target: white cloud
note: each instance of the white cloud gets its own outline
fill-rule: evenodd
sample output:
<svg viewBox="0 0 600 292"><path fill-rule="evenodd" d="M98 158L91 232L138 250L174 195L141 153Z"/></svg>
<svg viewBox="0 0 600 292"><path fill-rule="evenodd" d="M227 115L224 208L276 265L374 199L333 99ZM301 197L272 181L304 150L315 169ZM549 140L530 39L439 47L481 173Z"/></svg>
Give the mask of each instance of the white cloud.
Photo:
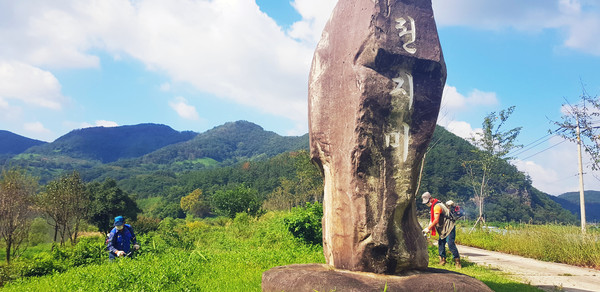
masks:
<svg viewBox="0 0 600 292"><path fill-rule="evenodd" d="M184 0L164 1L148 0L128 1L124 0L60 1L31 0L27 1L5 1L0 4L0 10L9 12L0 14L0 36L4 45L0 47L0 56L36 66L47 68L82 68L99 66L99 58L93 53L107 51L118 59L122 55L127 55L141 61L148 68L168 75L172 80L189 83L201 91L251 107L267 113L288 118L299 124L307 124L307 85L309 67L317 37L294 37L294 28L287 33L271 18L262 12L253 0ZM294 4L304 18L303 22L310 27L313 35L318 35L331 10L319 1L297 0ZM329 6L336 1L328 0Z"/></svg>
<svg viewBox="0 0 600 292"><path fill-rule="evenodd" d="M9 106L8 102L3 99L1 95L0 97L0 109L4 110L8 110Z"/></svg>
<svg viewBox="0 0 600 292"><path fill-rule="evenodd" d="M48 135L52 134L52 132L44 127L44 125L40 122L32 122L30 123L25 123L23 126L24 130L30 133L36 134L39 135Z"/></svg>
<svg viewBox="0 0 600 292"><path fill-rule="evenodd" d="M57 110L61 108L66 99L61 92L61 85L53 74L49 72L24 63L16 62L9 62L0 60L0 106L5 107L9 106L8 100L18 100L27 104Z"/></svg>
<svg viewBox="0 0 600 292"><path fill-rule="evenodd" d="M481 128L475 129L473 129L469 123L462 121L450 121L447 125L443 125L447 130L464 139L467 140L473 137L474 137L475 133L480 132L481 132Z"/></svg>
<svg viewBox="0 0 600 292"><path fill-rule="evenodd" d="M77 123L69 122L63 122L64 126L71 128L72 127L77 127L83 129L83 128L98 127L119 127L118 123L117 123L113 121L101 120L97 120L93 123L95 124L89 124L91 123L83 122L76 125L78 126L73 126Z"/></svg>
<svg viewBox="0 0 600 292"><path fill-rule="evenodd" d="M0 18L5 19L0 21L0 37L4 45L0 46L0 55L8 59L18 60L36 66L65 67L71 68L96 67L99 63L99 58L86 52L93 43L94 34L90 34L90 24L93 19L89 18L89 14L84 12L83 2L79 3L72 1L54 1L32 0L30 1L1 1L0 6ZM97 7L100 1L88 1L90 8ZM97 11L102 14L108 11Z"/></svg>
<svg viewBox="0 0 600 292"><path fill-rule="evenodd" d="M457 91L457 88L449 85L445 85L444 91L442 97L442 109L447 111L452 114L467 110L472 110L474 106L493 106L499 103L495 92L486 92L476 89L472 90L467 97Z"/></svg>
<svg viewBox="0 0 600 292"><path fill-rule="evenodd" d="M302 20L293 24L289 32L289 35L294 38L302 40L302 41L316 45L320 39L322 31L331 14L338 0L296 0L291 3L292 5L302 17Z"/></svg>
<svg viewBox="0 0 600 292"><path fill-rule="evenodd" d="M101 120L97 120L96 122L95 120L95 125L99 127L117 127L119 126L116 122L112 121Z"/></svg>
<svg viewBox="0 0 600 292"><path fill-rule="evenodd" d="M198 120L199 116L195 107L188 104L187 100L182 97L178 97L174 100L169 102L169 106L174 110L176 111L179 116L185 119L192 120Z"/></svg>
<svg viewBox="0 0 600 292"><path fill-rule="evenodd" d="M492 0L433 0L433 6L438 26L465 26L480 29L493 30L512 29L523 32L537 33L545 29L556 29L566 32L566 38L562 44L568 47L594 55L600 55L600 41L597 37L600 32L600 2L588 0L531 0L527 1L513 0L496 1Z"/></svg>
<svg viewBox="0 0 600 292"><path fill-rule="evenodd" d="M486 92L476 89L473 90L466 96L458 92L457 88L449 85L446 85L443 93L440 114L438 118L438 124L444 127L449 131L460 137L467 139L473 136L474 132L481 132L481 128L473 129L472 125L465 121L459 121L455 120L460 113L471 112L494 106L499 104L496 93L492 92Z"/></svg>
<svg viewBox="0 0 600 292"><path fill-rule="evenodd" d="M160 89L161 91L165 91L165 92L170 90L171 88L171 87L170 83L166 82L160 85Z"/></svg>
<svg viewBox="0 0 600 292"><path fill-rule="evenodd" d="M511 162L521 171L530 175L534 186L540 190L553 195L559 195L566 192L578 191L579 187L577 147L574 143L568 142L563 142L563 138L554 136L546 144L525 153L519 156L525 156L526 160L515 160ZM584 168L584 186L586 190L600 190L600 182L592 174L590 169ZM589 160L589 156L584 152L583 159L584 166ZM549 149L537 154L536 153L545 149ZM528 158L527 157L535 154L535 156Z"/></svg>

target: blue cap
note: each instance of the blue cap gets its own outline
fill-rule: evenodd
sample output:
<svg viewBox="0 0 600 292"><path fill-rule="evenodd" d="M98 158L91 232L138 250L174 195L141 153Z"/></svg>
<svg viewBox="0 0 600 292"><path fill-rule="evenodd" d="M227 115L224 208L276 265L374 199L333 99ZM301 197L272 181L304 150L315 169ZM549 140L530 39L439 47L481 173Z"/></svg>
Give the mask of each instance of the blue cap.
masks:
<svg viewBox="0 0 600 292"><path fill-rule="evenodd" d="M119 226L124 224L124 217L122 216L118 216L114 218L114 224L115 226Z"/></svg>

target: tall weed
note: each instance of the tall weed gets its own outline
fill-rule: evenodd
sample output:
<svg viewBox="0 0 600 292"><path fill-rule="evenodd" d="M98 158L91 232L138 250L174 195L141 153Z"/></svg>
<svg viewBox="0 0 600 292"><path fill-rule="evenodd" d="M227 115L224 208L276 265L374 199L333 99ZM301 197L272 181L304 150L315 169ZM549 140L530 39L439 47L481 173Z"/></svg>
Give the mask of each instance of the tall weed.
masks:
<svg viewBox="0 0 600 292"><path fill-rule="evenodd" d="M590 228L587 234L583 235L578 227L559 225L537 225L522 224L518 225L508 225L503 228L479 228L470 233L465 227L456 238L457 243L490 250L514 254L546 261L595 268L600 268L600 231Z"/></svg>

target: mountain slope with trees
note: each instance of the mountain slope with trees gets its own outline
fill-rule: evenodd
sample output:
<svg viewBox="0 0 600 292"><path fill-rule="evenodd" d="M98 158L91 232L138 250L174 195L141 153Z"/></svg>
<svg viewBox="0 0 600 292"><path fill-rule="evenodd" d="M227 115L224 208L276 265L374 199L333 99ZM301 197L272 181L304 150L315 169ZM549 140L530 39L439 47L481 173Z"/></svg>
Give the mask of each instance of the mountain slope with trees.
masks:
<svg viewBox="0 0 600 292"><path fill-rule="evenodd" d="M183 143L168 146L154 152L146 155L141 159L142 163L149 164L168 164L183 161L191 161L203 158L209 158L221 163L230 163L247 160L253 160L271 157L284 152L308 148L308 134L297 137L285 137L269 131L265 131L262 127L247 121L235 121L219 126L200 134L193 139Z"/></svg>
<svg viewBox="0 0 600 292"><path fill-rule="evenodd" d="M186 141L191 139L198 134L191 131L179 132L166 125L152 124L140 124L138 125L111 127L94 127L74 130L50 143L30 148L26 153L52 156L55 155L62 155L76 159L95 160L104 163L114 162L120 159L139 157L168 145Z"/></svg>
<svg viewBox="0 0 600 292"><path fill-rule="evenodd" d="M497 167L491 170L489 184L490 195L486 200L484 215L486 220L493 221L551 222L557 221L566 222L575 222L575 217L551 199L551 196L540 191L533 187L530 178L521 172L514 166L505 161L500 161ZM451 133L442 127L438 126L435 131L425 163L420 192L429 191L434 196L444 201L453 200L464 206L470 219L476 219L478 214L473 200L474 191L465 167L465 161L473 160L478 150L467 141ZM427 212L426 208L419 204L420 212Z"/></svg>
<svg viewBox="0 0 600 292"><path fill-rule="evenodd" d="M585 191L584 194L586 221L591 222L600 222L600 191ZM568 192L555 197L551 197L554 201L558 203L565 209L569 211L574 214L578 218L580 218L580 196L579 192Z"/></svg>
<svg viewBox="0 0 600 292"><path fill-rule="evenodd" d="M320 175L308 158L308 135L296 137L283 137L245 120L223 124L180 143L170 144L142 156L105 163L118 157L142 153L133 151L146 140L150 129L166 129L167 133L175 133L174 137L183 137L167 126L147 125L131 126L125 129L138 130L142 133L131 133L131 137L114 143L115 136L102 136L106 129L93 128L89 131L78 130L58 139L51 147L37 146L15 157L6 164L24 167L34 175L40 177L40 183L44 184L69 171L79 171L83 180L101 182L113 178L119 186L136 198L144 201L145 210L153 209L152 214L158 217L181 217L184 213L180 206L180 199L198 189L203 193L201 197L209 200L216 192L227 193L232 189L252 188L259 192L249 191L268 205L289 208L304 200L319 200L318 190L323 187ZM487 221L559 222L576 222L576 217L552 200L550 196L533 188L530 178L502 159L489 174L489 196L486 200L484 215ZM425 163L419 194L428 191L443 201L452 199L466 208L468 218L476 218L477 208L473 199L475 191L464 163L476 158L478 149L463 139L438 126L435 131ZM100 146L110 141L115 145L124 145L113 157L104 156ZM428 211L422 204L418 204L418 211L424 214ZM87 149L88 141L98 141ZM146 147L157 148L159 141ZM138 141L133 137L144 137Z"/></svg>
<svg viewBox="0 0 600 292"><path fill-rule="evenodd" d="M31 147L46 144L48 143L43 141L28 138L5 130L0 130L0 155L5 154L18 154L23 152Z"/></svg>

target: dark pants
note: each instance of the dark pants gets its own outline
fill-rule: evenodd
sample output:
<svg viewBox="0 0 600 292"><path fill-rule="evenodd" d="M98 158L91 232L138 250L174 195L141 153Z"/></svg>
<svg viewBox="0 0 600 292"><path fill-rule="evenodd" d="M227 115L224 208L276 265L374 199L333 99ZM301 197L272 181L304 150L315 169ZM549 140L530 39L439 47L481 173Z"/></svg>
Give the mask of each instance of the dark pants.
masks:
<svg viewBox="0 0 600 292"><path fill-rule="evenodd" d="M114 253L109 251L109 260L111 261L115 259L117 257L115 253L114 255Z"/></svg>
<svg viewBox="0 0 600 292"><path fill-rule="evenodd" d="M456 227L454 227L450 233L446 238L442 239L440 238L438 241L438 248L439 256L443 258L446 258L446 251L445 246L447 242L449 249L450 250L452 254L454 259L456 259L460 258L460 256L457 248L455 243L456 231Z"/></svg>

